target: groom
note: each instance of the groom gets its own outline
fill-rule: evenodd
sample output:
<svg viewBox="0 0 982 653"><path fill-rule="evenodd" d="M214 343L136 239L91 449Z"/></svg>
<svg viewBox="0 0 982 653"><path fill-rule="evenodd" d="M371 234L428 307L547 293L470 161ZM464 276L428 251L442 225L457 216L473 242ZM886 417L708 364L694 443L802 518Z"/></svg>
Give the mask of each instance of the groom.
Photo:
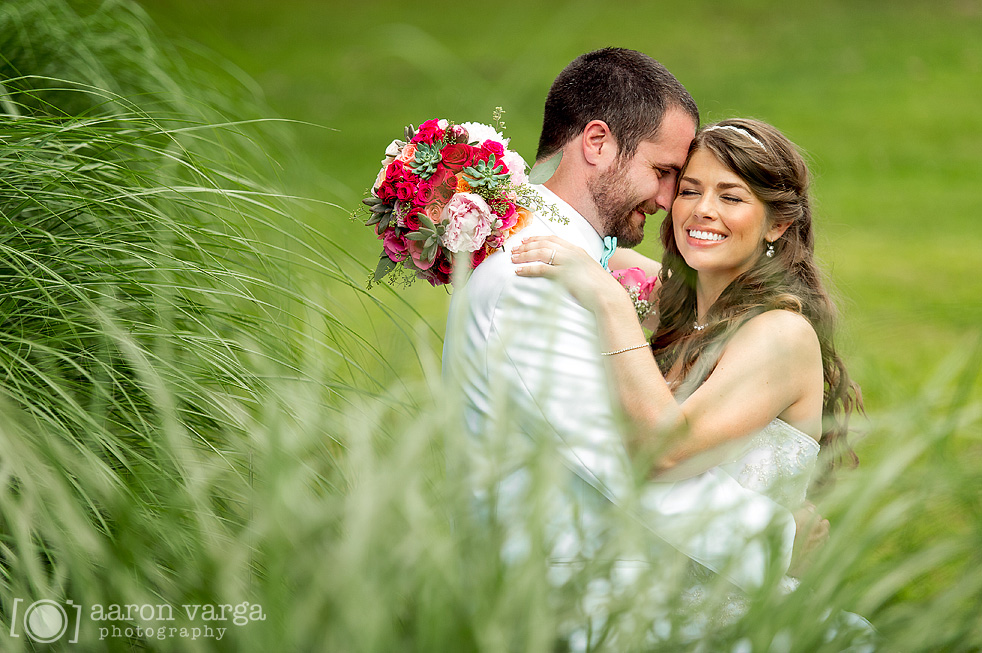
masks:
<svg viewBox="0 0 982 653"><path fill-rule="evenodd" d="M609 48L581 55L558 75L547 96L536 163L562 156L553 176L535 188L545 201L531 224L478 266L464 286L458 280L451 304L444 349L444 372L463 392L465 425L471 436L477 478L493 483L486 499L506 522L521 514L533 481L529 468L534 446L547 438L561 457L568 481L550 513L559 528L577 531L582 538L558 537L568 547L557 555L582 556L592 545L572 523L573 516L622 503L632 490L633 476L609 393L594 316L548 279L515 276L509 250L525 236L555 234L577 245L605 264L615 244L633 247L642 241L647 215L670 208L677 179L699 121L698 108L689 93L665 67L641 52ZM754 540L770 522L777 522L781 540L777 555L787 569L795 527L791 514L765 497L750 492L731 479L707 473L682 482L645 484L642 519L655 535L746 589L763 583L768 557ZM700 506L725 504L726 510L695 534L691 524L707 518Z"/></svg>

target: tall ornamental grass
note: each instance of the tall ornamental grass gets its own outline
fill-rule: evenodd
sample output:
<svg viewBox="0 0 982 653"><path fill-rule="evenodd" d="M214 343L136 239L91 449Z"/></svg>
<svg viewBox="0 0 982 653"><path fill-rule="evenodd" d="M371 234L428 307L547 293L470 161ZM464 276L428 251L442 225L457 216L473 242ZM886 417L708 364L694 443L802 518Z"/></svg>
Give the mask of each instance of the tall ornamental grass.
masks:
<svg viewBox="0 0 982 653"><path fill-rule="evenodd" d="M982 519L979 406L974 401L980 355L946 362L912 402L870 414L866 437L891 441L884 457L845 474L817 500L834 533L790 596L769 585L751 598L742 620L717 619L733 599L731 587L707 579L704 603L696 611L683 599L691 581L686 562L655 542L630 512L612 509L601 518L608 535L600 550L561 570L550 564L552 492L564 472L545 436L527 451L532 480L521 555L509 548L509 525L473 509L465 476L469 443L461 437L456 402L441 385L433 333L397 317L395 292L361 290L368 271L296 217L317 210L346 220L346 210L292 198L280 188L272 143L290 138L288 126L252 121L266 109L221 68L195 69L165 45L134 4L14 0L0 6L0 427L0 650L125 651L538 651L573 650L840 651L858 642L838 621L845 610L864 615L876 626L881 650L980 650ZM67 632L48 645L31 636L47 631L24 616L43 599L65 608ZM955 525L940 536L929 529L939 518Z"/></svg>

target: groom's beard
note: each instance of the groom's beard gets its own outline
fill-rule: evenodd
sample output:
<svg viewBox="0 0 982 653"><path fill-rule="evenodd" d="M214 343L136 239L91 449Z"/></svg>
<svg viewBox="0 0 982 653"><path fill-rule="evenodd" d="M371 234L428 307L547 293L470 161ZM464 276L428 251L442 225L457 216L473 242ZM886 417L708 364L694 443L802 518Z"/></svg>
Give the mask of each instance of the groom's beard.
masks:
<svg viewBox="0 0 982 653"><path fill-rule="evenodd" d="M605 231L601 236L616 236L619 246L633 247L642 242L644 235L644 220L639 221L634 213L646 199L639 196L627 178L627 161L625 160L606 170L588 184L601 224Z"/></svg>

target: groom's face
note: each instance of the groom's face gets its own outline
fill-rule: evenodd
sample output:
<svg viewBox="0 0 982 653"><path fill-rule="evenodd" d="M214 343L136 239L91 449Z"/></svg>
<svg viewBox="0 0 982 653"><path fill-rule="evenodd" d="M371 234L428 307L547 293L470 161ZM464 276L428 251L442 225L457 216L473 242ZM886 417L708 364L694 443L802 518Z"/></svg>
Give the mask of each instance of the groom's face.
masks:
<svg viewBox="0 0 982 653"><path fill-rule="evenodd" d="M695 134L696 125L692 118L682 110L673 108L667 111L655 139L641 142L633 156L618 158L588 184L605 235L616 236L620 245L632 247L642 242L646 216L669 208L674 196L677 177L685 161L689 145Z"/></svg>

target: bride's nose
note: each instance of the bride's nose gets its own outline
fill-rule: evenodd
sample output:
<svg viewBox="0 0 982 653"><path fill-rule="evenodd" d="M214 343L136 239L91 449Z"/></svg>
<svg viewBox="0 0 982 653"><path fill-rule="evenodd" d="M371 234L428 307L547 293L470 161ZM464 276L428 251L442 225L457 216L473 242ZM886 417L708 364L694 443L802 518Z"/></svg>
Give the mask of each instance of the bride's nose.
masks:
<svg viewBox="0 0 982 653"><path fill-rule="evenodd" d="M716 201L707 193L705 193L700 197L693 210L693 215L698 218L714 219L718 218L718 209Z"/></svg>

